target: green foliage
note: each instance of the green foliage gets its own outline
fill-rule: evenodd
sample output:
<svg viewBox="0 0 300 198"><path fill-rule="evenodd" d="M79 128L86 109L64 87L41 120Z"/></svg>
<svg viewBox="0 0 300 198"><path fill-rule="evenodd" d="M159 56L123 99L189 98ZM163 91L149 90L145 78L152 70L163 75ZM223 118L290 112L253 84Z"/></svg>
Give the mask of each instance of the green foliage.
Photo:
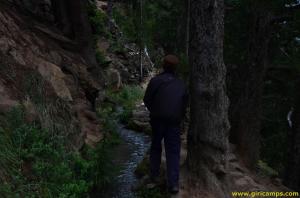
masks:
<svg viewBox="0 0 300 198"><path fill-rule="evenodd" d="M108 135L96 148L96 149L86 146L83 151L82 154L83 155L85 160L90 163L91 169L92 167L91 172L87 171L86 173L89 180L93 181L93 185L99 190L97 191L103 191L108 186L114 182L115 177L119 171L119 167L114 166L112 162L112 151L114 147L120 143L120 140L118 136L114 134L114 135L108 137ZM78 163L78 170L80 170L81 163ZM79 157L79 162L81 161Z"/></svg>
<svg viewBox="0 0 300 198"><path fill-rule="evenodd" d="M110 101L118 105L107 104L106 107L99 111L104 111L107 113L105 114L110 114L109 116L110 120L112 117L116 119L115 120L119 119L120 121L124 123L128 123L128 121L130 118L132 114L133 109L134 109L137 102L142 100L144 93L142 88L138 86L128 86L128 85L123 87L121 91L118 91L108 90L106 94ZM118 111L116 108L121 106L122 110L123 111Z"/></svg>
<svg viewBox="0 0 300 198"><path fill-rule="evenodd" d="M101 65L105 65L103 64L107 63L106 59L102 52L101 51L97 49L96 52L96 59L98 64Z"/></svg>
<svg viewBox="0 0 300 198"><path fill-rule="evenodd" d="M108 20L106 14L97 9L95 3L89 3L88 7L87 8L88 12L89 20L91 24L93 32L96 35L106 35L107 33L106 27L107 21Z"/></svg>
<svg viewBox="0 0 300 198"><path fill-rule="evenodd" d="M96 5L95 2L90 2L87 7L89 20L92 28L93 34L93 38L95 51L95 55L97 63L101 66L104 66L109 64L106 59L104 54L99 50L97 45L98 43L99 37L102 36L109 38L111 37L111 35L109 31L108 33L107 23L108 25L108 20L107 15L99 10Z"/></svg>
<svg viewBox="0 0 300 198"><path fill-rule="evenodd" d="M122 31L125 35L127 39L134 42L138 42L138 34L137 19L134 14L135 14L135 12L132 7L128 6L127 8L123 8L118 6L119 7L114 7L113 12L113 17L116 22L121 29Z"/></svg>
<svg viewBox="0 0 300 198"><path fill-rule="evenodd" d="M124 107L128 106L129 107L134 107L137 101L141 100L143 96L144 95L143 90L140 86L134 86L126 85L118 92L109 91L107 94L107 96L117 103Z"/></svg>
<svg viewBox="0 0 300 198"><path fill-rule="evenodd" d="M169 197L161 193L160 189L158 188L151 189L144 188L140 189L137 193L137 196L140 198L164 198Z"/></svg>
<svg viewBox="0 0 300 198"><path fill-rule="evenodd" d="M260 160L259 159L258 165L259 173L263 176L271 177L275 177L278 176L278 172L270 167L268 164Z"/></svg>
<svg viewBox="0 0 300 198"><path fill-rule="evenodd" d="M118 24L125 35L129 40L140 44L141 45L146 45L150 52L156 49L156 46L162 46L170 53L179 53L183 51L184 41L183 37L185 37L185 2L180 0L168 1L169 0L156 1L152 0L148 1L143 1L142 8L141 7L141 1L132 0L130 1L126 1L123 6L116 6L113 11L113 16L117 24ZM141 9L143 14L142 25L141 23Z"/></svg>
<svg viewBox="0 0 300 198"><path fill-rule="evenodd" d="M122 54L126 52L126 50L123 46L121 39L116 39L118 40L112 40L111 43L111 48L112 52L117 53L118 53Z"/></svg>
<svg viewBox="0 0 300 198"><path fill-rule="evenodd" d="M171 1L167 0L157 1L151 0L147 1L143 1L141 6L141 1L131 0L127 0L122 3L116 3L116 4L113 10L113 18L124 34L125 38L132 42L134 42L143 47L147 47L149 53L156 65L161 65L161 57L157 55L157 48L162 47L166 53L178 54L182 60L180 65L179 72L183 79L187 81L189 68L188 65L188 59L183 54L185 53L187 24L186 15L187 17L186 8L186 2L178 0ZM116 53L125 49L121 46L119 46L119 42L115 42L112 47ZM141 12L143 13L142 20L141 17Z"/></svg>
<svg viewBox="0 0 300 198"><path fill-rule="evenodd" d="M97 112L98 116L101 120L103 124L104 130L110 138L110 142L117 144L121 141L117 134L117 129L118 131L117 125L119 121L127 124L130 118L131 118L132 112L135 107L136 103L141 100L144 94L143 89L138 86L132 86L126 85L121 90L117 90L107 89L106 94L107 99L98 107Z"/></svg>
<svg viewBox="0 0 300 198"><path fill-rule="evenodd" d="M226 12L225 19L225 23L224 54L225 64L234 64L239 65L246 64L247 58L252 53L249 49L249 44L253 36L251 33L256 18L260 18L270 15L276 19L275 15L276 16L287 16L285 5L292 1L278 0L271 1L265 0L226 0L227 7L233 8ZM280 42L284 41L286 38L282 37L279 29L273 29L269 36L273 39L272 48L272 61L277 60L278 55L282 57L282 51L278 51L279 47L274 42L278 43L278 41L275 41L278 37L281 41ZM284 32L292 33L292 31L287 31L286 27L279 22L273 21L273 28L285 28ZM273 54L275 52L280 53L281 55L277 54Z"/></svg>
<svg viewBox="0 0 300 198"><path fill-rule="evenodd" d="M185 2L177 0L171 1L166 0L160 1L155 1L145 1L144 6L144 20L142 28L142 34L144 39L144 43L147 44L148 48L151 49L155 48L155 43L158 43L162 45L168 53L179 53L183 51L184 43L181 42L185 40L185 25L186 20L185 15Z"/></svg>
<svg viewBox="0 0 300 198"><path fill-rule="evenodd" d="M24 112L22 107L15 109L6 115L1 117L0 130L0 194L5 197L52 197L75 197L87 197L91 188L95 187L102 189L111 182L116 170L111 162L109 153L112 147L115 143L106 138L96 149L86 147L82 154L67 148L66 139L58 134L52 133L46 129L42 129L39 124L28 124L24 122Z"/></svg>
<svg viewBox="0 0 300 198"><path fill-rule="evenodd" d="M300 17L299 12L293 12L289 9L285 9L285 5L296 1L290 0L287 1L279 0L269 1L265 0L226 0L228 11L225 16L224 60L228 68L228 77L244 75L243 66L251 61L251 56L253 52L249 49L249 45L253 36L251 33L253 27L255 16L260 18L267 16L267 12L275 18L272 22L272 27L270 35L271 41L268 52L269 56L268 65L271 69L267 70L267 75L265 76L263 97L262 114L262 129L261 134L262 136L261 159L267 163L278 172L282 173L286 160L286 152L288 147L287 134L289 129L286 118L293 104L295 90L294 85L299 75L299 65L300 61L299 50L299 44L294 39L299 35ZM229 95L235 97L239 96L238 90L244 89L238 81L228 82L228 90ZM283 20L275 21L282 16L289 16Z"/></svg>

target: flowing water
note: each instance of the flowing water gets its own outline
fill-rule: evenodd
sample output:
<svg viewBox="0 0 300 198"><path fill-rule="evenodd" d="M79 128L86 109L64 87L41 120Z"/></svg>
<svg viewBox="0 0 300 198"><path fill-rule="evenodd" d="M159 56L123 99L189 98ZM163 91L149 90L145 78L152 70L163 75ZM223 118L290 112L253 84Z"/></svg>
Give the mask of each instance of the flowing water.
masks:
<svg viewBox="0 0 300 198"><path fill-rule="evenodd" d="M103 193L97 195L92 197L111 198L134 198L136 197L132 189L133 187L137 185L138 181L134 173L137 166L143 159L150 146L150 138L144 134L135 132L131 130L125 129L124 126L120 125L118 131L120 136L123 141L120 145L118 145L115 151L113 156L115 165L121 167L120 175L116 178L116 183L113 185Z"/></svg>

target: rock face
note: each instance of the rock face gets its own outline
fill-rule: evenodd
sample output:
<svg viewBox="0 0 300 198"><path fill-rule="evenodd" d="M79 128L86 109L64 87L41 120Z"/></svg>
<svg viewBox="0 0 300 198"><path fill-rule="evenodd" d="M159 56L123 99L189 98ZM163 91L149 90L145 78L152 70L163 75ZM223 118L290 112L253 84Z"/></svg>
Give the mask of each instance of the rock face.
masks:
<svg viewBox="0 0 300 198"><path fill-rule="evenodd" d="M107 29L111 34L113 42L109 42L107 38L103 37L98 40L97 47L105 56L107 66L107 73L108 73L106 81L107 86L115 87L116 84L118 85L134 83L135 84L139 83L141 76L141 64L143 69L143 74L142 78L148 77L153 69L154 65L148 53L147 48L141 50L139 46L135 43L129 42L124 36L122 32L114 20L110 20L110 28ZM96 3L98 10L106 15L107 9L107 1L101 1L97 0ZM115 72L113 72L113 78L111 78L112 71L117 71L119 73L116 77ZM116 79L120 79L120 82L115 83ZM118 6L123 7L117 3L114 3ZM142 56L139 56L141 52ZM161 53L160 56L164 56Z"/></svg>
<svg viewBox="0 0 300 198"><path fill-rule="evenodd" d="M78 149L86 142L93 145L101 139L101 126L93 109L93 104L98 92L101 88L100 80L95 80L90 72L87 70L88 66L80 54L66 50L63 46L69 46L73 42L63 36L60 32L53 27L47 26L40 21L34 19L41 17L45 17L51 21L51 14L48 13L50 4L47 0L42 1L32 0L10 0L11 3L0 1L0 113L4 113L8 111L12 108L20 104L27 104L28 109L29 120L35 119L39 119L43 126L54 130L58 130L69 137L73 146ZM23 6L23 11L18 10L18 6ZM24 15L28 12L32 14Z"/></svg>
<svg viewBox="0 0 300 198"><path fill-rule="evenodd" d="M33 15L37 16L41 19L49 21L53 21L54 18L51 12L51 1L49 0L7 0L10 2L20 7L25 11Z"/></svg>
<svg viewBox="0 0 300 198"><path fill-rule="evenodd" d="M106 70L108 74L106 81L107 86L114 86L116 82L114 79L118 79L122 80L117 84L135 84L139 83L140 79L140 65L141 61L140 60L139 49L137 45L133 43L129 44L124 41L119 41L122 51L119 51L113 48L109 42L105 38L101 38L98 43L98 47L105 56L106 62L108 66ZM149 76L154 67L152 62L148 55L143 51L142 60L143 74L143 78ZM118 77L111 78L112 71L118 71ZM115 75L115 72L112 73Z"/></svg>

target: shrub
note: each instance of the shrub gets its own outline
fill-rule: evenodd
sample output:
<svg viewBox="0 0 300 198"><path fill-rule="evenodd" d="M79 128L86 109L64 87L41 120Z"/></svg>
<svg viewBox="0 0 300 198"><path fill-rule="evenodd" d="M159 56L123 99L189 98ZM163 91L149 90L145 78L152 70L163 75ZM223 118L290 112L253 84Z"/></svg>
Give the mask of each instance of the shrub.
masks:
<svg viewBox="0 0 300 198"><path fill-rule="evenodd" d="M140 198L165 198L169 196L165 195L162 193L161 192L159 188L149 189L145 188L141 188L143 189L138 190L137 195Z"/></svg>
<svg viewBox="0 0 300 198"><path fill-rule="evenodd" d="M113 8L113 17L117 24L120 28L124 34L125 37L129 40L133 42L137 42L138 40L139 33L138 32L138 28L137 24L138 22L136 18L138 16L132 16L136 13L132 10L128 10L117 6ZM128 11L127 13L125 12Z"/></svg>
<svg viewBox="0 0 300 198"><path fill-rule="evenodd" d="M99 50L97 48L96 53L96 58L97 62L99 65L103 65L107 62L105 57L103 53Z"/></svg>
<svg viewBox="0 0 300 198"><path fill-rule="evenodd" d="M108 97L121 106L126 107L134 107L137 101L141 100L144 94L142 88L139 86L133 86L125 85L122 90L118 92L108 91L107 93Z"/></svg>
<svg viewBox="0 0 300 198"><path fill-rule="evenodd" d="M122 110L122 111L117 112L116 116L122 122L127 124L132 115L132 111L133 111L137 102L142 100L144 93L143 89L139 86L131 86L127 85L120 91L116 92L111 90L107 92L107 97L116 104L123 109Z"/></svg>
<svg viewBox="0 0 300 198"><path fill-rule="evenodd" d="M88 6L88 12L89 20L91 24L93 32L95 35L99 35L103 34L105 35L107 34L106 27L107 19L108 21L106 14L97 9L95 3L90 3Z"/></svg>
<svg viewBox="0 0 300 198"><path fill-rule="evenodd" d="M277 177L279 175L277 171L270 167L267 163L260 160L259 160L258 164L258 168L259 172L262 176L275 177Z"/></svg>
<svg viewBox="0 0 300 198"><path fill-rule="evenodd" d="M22 106L13 110L5 116L1 116L0 129L0 194L5 197L75 197L87 197L89 192L94 186L101 190L112 181L117 170L112 164L109 153L115 142L107 138L99 144L97 148L93 148L85 147L83 153L76 152L67 148L66 138L58 134L51 133L47 129L43 129L38 123L28 124L24 122L24 112Z"/></svg>
<svg viewBox="0 0 300 198"><path fill-rule="evenodd" d="M127 51L126 50L123 45L122 42L122 40L120 39L116 39L118 40L113 40L109 41L111 42L111 48L112 52L116 53L123 54Z"/></svg>

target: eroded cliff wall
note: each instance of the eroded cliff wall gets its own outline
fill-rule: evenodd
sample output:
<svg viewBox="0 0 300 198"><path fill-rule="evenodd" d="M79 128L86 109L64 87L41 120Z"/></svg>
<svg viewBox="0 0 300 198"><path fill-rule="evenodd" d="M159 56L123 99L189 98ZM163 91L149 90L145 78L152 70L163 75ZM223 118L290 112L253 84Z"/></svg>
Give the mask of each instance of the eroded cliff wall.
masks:
<svg viewBox="0 0 300 198"><path fill-rule="evenodd" d="M75 148L80 148L84 142L91 144L98 142L101 138L101 128L93 108L93 104L101 87L101 79L94 78L88 70L88 65L80 53L69 50L77 43L63 36L60 30L56 29L51 12L51 5L49 1L19 0L0 1L0 113L4 113L21 104L25 106L27 110L27 117L28 121L37 120L41 122L42 126L49 129L58 131L69 137L71 145Z"/></svg>

